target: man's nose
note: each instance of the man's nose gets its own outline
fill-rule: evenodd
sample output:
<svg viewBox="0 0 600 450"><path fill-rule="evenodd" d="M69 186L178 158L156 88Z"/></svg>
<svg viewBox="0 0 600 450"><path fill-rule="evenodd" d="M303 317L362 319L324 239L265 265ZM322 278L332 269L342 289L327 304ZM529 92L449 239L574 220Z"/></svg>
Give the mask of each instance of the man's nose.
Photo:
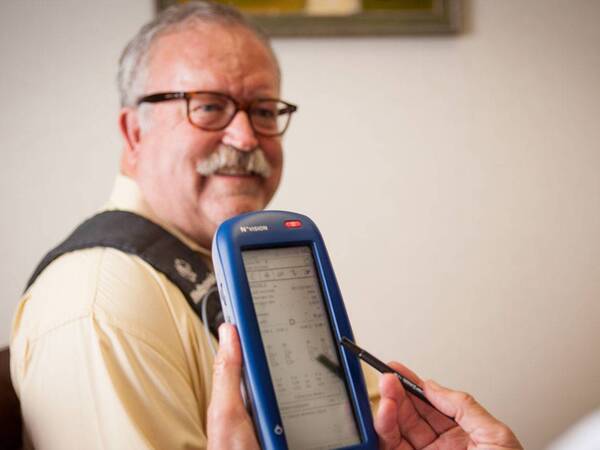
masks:
<svg viewBox="0 0 600 450"><path fill-rule="evenodd" d="M249 117L246 111L238 111L231 122L226 129L222 140L224 144L232 146L240 150L251 151L257 147L259 143L250 122Z"/></svg>

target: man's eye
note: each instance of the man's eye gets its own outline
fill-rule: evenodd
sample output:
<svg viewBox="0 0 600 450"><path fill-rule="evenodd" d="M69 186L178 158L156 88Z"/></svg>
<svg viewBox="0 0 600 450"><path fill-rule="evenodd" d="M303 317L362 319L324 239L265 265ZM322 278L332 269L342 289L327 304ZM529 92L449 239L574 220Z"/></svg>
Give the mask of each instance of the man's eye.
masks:
<svg viewBox="0 0 600 450"><path fill-rule="evenodd" d="M256 108L252 110L252 114L262 119L273 119L275 116L275 111L271 109L260 108Z"/></svg>
<svg viewBox="0 0 600 450"><path fill-rule="evenodd" d="M220 104L214 103L202 103L204 104L200 104L194 105L193 110L195 112L203 112L208 113L221 112L224 110L224 106Z"/></svg>

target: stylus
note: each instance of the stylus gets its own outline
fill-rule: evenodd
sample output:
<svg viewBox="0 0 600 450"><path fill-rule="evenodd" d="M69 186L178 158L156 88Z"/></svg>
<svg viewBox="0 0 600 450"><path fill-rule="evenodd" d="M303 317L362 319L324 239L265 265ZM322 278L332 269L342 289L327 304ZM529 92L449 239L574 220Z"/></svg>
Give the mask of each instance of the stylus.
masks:
<svg viewBox="0 0 600 450"><path fill-rule="evenodd" d="M382 373L390 373L395 375L399 379L406 391L415 396L445 416L454 421L452 417L448 416L437 409L426 397L422 388L412 381L401 374L397 371L355 344L351 340L344 336L339 343L359 358L377 370Z"/></svg>

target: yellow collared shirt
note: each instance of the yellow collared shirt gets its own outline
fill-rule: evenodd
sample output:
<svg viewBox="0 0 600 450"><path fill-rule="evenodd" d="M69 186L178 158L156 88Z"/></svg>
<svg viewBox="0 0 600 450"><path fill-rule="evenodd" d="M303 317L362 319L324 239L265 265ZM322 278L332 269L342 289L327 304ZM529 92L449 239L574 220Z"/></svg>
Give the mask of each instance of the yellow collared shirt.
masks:
<svg viewBox="0 0 600 450"><path fill-rule="evenodd" d="M110 248L97 248L70 253L59 258L48 267L21 299L13 323L11 342L11 372L14 385L20 399L27 437L36 449L149 449L204 448L206 441L206 412L210 398L213 357L202 325L177 287L140 258ZM148 209L135 182L119 175L107 208L133 211L157 222ZM199 248L183 236L178 237L208 257L208 251Z"/></svg>

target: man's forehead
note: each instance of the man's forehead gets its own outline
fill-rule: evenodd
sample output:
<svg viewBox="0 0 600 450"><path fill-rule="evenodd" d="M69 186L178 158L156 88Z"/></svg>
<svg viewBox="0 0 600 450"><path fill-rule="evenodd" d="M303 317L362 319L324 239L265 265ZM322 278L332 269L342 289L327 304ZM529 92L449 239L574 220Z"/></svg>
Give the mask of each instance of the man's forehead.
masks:
<svg viewBox="0 0 600 450"><path fill-rule="evenodd" d="M279 89L278 70L273 55L263 42L251 31L239 25L226 25L215 23L194 23L187 26L168 31L155 40L149 53L147 80L150 89L192 89L214 89L219 86L211 87L209 85L230 82L239 84L243 80L254 88L268 90ZM171 82L178 86L165 86Z"/></svg>

